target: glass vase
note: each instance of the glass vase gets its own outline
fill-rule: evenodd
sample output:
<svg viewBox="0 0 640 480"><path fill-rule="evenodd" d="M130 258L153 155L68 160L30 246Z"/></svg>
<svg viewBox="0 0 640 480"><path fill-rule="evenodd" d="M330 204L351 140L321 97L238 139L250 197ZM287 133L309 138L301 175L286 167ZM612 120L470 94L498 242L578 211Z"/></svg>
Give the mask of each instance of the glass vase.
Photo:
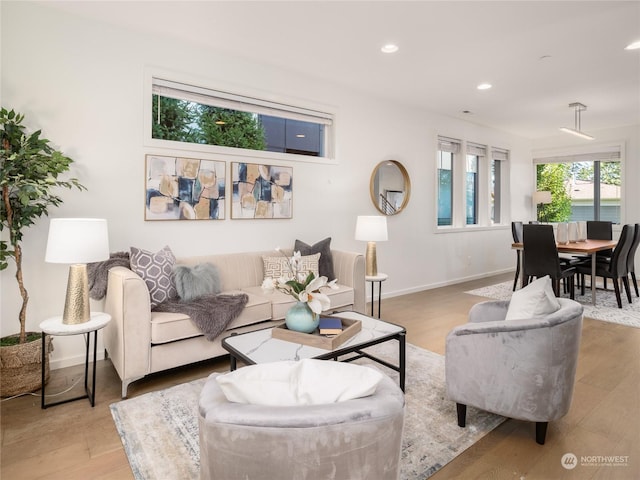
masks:
<svg viewBox="0 0 640 480"><path fill-rule="evenodd" d="M304 333L311 333L315 331L319 323L319 316L314 313L309 307L307 303L298 301L287 312L285 316L285 323L288 329L294 331Z"/></svg>

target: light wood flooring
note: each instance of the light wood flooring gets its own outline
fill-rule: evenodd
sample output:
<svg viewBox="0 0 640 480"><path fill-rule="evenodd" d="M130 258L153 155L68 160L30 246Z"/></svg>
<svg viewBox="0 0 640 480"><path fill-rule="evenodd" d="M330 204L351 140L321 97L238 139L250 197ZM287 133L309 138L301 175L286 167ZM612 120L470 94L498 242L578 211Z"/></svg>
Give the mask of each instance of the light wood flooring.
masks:
<svg viewBox="0 0 640 480"><path fill-rule="evenodd" d="M518 480L591 479L640 479L640 330L585 318L573 403L567 416L550 424L545 446L535 444L533 423L508 420L464 452L434 475L432 479L514 479ZM109 361L99 361L96 406L92 409L87 399L41 410L39 396L26 396L1 402L1 420L0 479L5 480L36 479L133 479L132 474L109 410L109 404L120 400L120 383ZM444 355L445 335L454 326L465 323L468 310L473 304L486 299L469 295L462 292L513 278L508 274L382 300L382 318L406 326L408 342ZM206 376L210 371L222 371L228 369L228 358L164 372L135 383L129 388L129 395L134 396ZM585 456L628 456L627 466L609 466L597 461L595 466L580 465L572 471L562 468L560 460L565 453L576 454L579 464ZM53 371L47 392L62 391L83 375L83 367L72 367Z"/></svg>

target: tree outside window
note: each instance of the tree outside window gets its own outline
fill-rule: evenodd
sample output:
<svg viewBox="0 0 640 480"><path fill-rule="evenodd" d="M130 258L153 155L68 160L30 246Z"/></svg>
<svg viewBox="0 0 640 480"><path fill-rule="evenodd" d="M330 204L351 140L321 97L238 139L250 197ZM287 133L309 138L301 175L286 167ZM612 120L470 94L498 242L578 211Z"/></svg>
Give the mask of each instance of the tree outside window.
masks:
<svg viewBox="0 0 640 480"><path fill-rule="evenodd" d="M536 168L537 182L537 191L551 191L552 203L540 206L539 217L551 222L561 222L585 220L604 220L620 223L621 185L620 162L586 161L582 162L538 164Z"/></svg>

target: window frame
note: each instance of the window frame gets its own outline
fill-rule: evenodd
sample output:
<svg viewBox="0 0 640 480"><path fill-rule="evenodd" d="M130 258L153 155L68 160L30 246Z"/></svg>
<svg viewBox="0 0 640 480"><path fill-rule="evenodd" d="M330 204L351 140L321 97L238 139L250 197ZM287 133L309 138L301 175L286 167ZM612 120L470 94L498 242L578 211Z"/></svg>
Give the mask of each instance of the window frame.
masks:
<svg viewBox="0 0 640 480"><path fill-rule="evenodd" d="M156 68L146 68L144 73L143 104L143 145L148 148L210 153L225 156L240 156L244 158L253 158L268 162L282 161L334 165L338 164L335 155L335 145L337 117L337 108L330 106L297 99L293 99L271 93L246 88L242 89L235 86ZM324 156L313 156L300 154L248 149L196 143L191 143L153 138L152 133L152 104L154 92L154 79L185 85L198 90L222 92L227 92L238 97L254 99L266 108L270 105L280 106L282 111L290 108L293 116L307 112L316 112L330 118L330 125L325 125Z"/></svg>
<svg viewBox="0 0 640 480"><path fill-rule="evenodd" d="M624 224L626 216L625 195L626 186L625 163L625 140L614 141L591 144L587 146L579 146L557 149L537 150L533 152L532 166L534 182L534 189L537 189L537 166L542 164L563 163L568 164L582 162L620 162L620 216L619 220L620 224ZM594 171L594 218L600 218L601 206L599 199L600 191L596 192L596 180ZM533 205L533 210L535 213L536 209Z"/></svg>
<svg viewBox="0 0 640 480"><path fill-rule="evenodd" d="M435 232L440 233L504 228L508 203L508 190L507 186L510 151L506 148L489 145L443 135L437 135L436 155ZM440 197L439 169L441 152L446 150L450 144L457 144L457 153L453 152L453 178L452 225L439 225L438 209ZM477 171L475 175L475 216L476 223L467 223L467 160L470 155L477 158ZM494 187L498 193L495 209L500 213L500 220L496 223L492 218L492 208L491 195ZM491 162L500 162L500 175L495 185L492 189Z"/></svg>

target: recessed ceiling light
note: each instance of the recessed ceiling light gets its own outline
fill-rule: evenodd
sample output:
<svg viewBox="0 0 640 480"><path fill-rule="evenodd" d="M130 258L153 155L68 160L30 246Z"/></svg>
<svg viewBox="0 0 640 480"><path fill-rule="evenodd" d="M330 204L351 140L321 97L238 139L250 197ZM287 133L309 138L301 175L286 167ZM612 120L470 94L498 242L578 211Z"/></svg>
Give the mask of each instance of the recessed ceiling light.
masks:
<svg viewBox="0 0 640 480"><path fill-rule="evenodd" d="M296 134L296 137L299 138L304 138L307 136L304 134Z"/></svg>
<svg viewBox="0 0 640 480"><path fill-rule="evenodd" d="M482 83L477 86L478 91L479 90L487 90L492 88L492 85L488 83Z"/></svg>
<svg viewBox="0 0 640 480"><path fill-rule="evenodd" d="M633 42L625 47L626 50L633 50L640 49L640 40L638 41Z"/></svg>
<svg viewBox="0 0 640 480"><path fill-rule="evenodd" d="M381 52L386 53L394 53L398 51L399 49L399 47L397 45L393 44L387 44L382 47L381 48Z"/></svg>

